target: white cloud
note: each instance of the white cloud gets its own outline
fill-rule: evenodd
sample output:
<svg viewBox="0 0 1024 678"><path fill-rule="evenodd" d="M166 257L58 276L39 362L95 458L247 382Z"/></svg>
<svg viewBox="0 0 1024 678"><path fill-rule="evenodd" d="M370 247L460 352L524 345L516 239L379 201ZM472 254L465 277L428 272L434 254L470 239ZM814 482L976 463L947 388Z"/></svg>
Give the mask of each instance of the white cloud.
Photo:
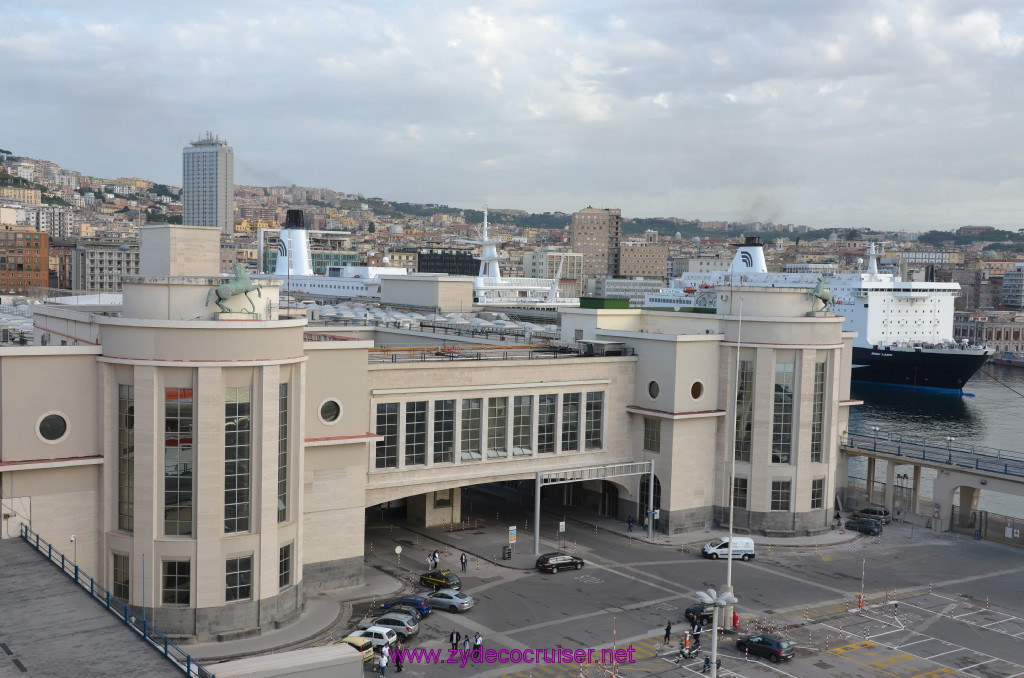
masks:
<svg viewBox="0 0 1024 678"><path fill-rule="evenodd" d="M217 132L235 147L238 182L261 182L260 177L425 202L508 205L534 210L572 210L590 202L620 206L626 214L734 218L767 195L786 220L826 225L981 223L987 218L1014 225L1024 209L1017 149L1021 146L1019 60L1024 44L1024 14L1008 6L953 0L842 0L789 6L756 2L712 3L510 0L499 5L444 1L381 3L358 0L331 6L283 5L264 0L141 6L123 1L97 7L42 0L5 13L0 40L0 71L0 91L19 92L0 108L0 129L18 129L10 150L102 176L140 175L171 183L180 182L180 148L206 128Z"/></svg>

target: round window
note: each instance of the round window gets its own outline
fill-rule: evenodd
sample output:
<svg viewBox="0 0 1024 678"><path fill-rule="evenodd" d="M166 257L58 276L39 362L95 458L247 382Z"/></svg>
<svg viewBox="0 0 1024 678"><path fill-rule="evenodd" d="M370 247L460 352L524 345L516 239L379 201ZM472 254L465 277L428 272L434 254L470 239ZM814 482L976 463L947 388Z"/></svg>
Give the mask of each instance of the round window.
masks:
<svg viewBox="0 0 1024 678"><path fill-rule="evenodd" d="M54 441L61 439L67 433L67 422L62 415L55 414L49 414L42 419L38 426L39 433L45 440Z"/></svg>
<svg viewBox="0 0 1024 678"><path fill-rule="evenodd" d="M691 386L691 396L694 400L699 399L703 395L704 389L702 382L696 381Z"/></svg>
<svg viewBox="0 0 1024 678"><path fill-rule="evenodd" d="M660 385L655 381L651 381L648 385L648 393L652 399L656 399L660 394Z"/></svg>
<svg viewBox="0 0 1024 678"><path fill-rule="evenodd" d="M341 404L335 400L328 400L321 405L320 412L320 418L326 423L333 423L341 416Z"/></svg>

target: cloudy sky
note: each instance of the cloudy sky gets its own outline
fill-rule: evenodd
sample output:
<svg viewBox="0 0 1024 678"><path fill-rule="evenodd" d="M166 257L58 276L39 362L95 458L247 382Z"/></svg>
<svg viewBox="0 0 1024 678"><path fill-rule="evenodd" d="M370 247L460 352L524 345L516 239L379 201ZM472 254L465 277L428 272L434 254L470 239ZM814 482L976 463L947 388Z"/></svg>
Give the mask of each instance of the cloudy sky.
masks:
<svg viewBox="0 0 1024 678"><path fill-rule="evenodd" d="M135 176L181 185L181 148L210 129L234 147L237 184L318 186L403 201L570 211L590 205L622 208L624 216L657 216L919 229L974 224L1024 227L1024 4L1018 2L823 0L506 0L473 4L455 0L331 2L16 2L0 0L0 148L104 177Z"/></svg>

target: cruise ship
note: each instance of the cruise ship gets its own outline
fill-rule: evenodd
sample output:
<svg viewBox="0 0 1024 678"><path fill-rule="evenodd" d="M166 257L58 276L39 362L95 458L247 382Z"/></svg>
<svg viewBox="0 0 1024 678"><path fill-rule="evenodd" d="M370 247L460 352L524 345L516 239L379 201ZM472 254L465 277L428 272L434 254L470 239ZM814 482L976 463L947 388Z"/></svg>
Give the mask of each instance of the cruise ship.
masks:
<svg viewBox="0 0 1024 678"><path fill-rule="evenodd" d="M879 272L875 247L871 244L867 271L849 272L826 271L819 273L768 273L760 237L748 237L740 247L727 271L684 275L670 282L669 287L646 297L647 308L695 309L714 309L717 301L716 286L799 287L811 291L821 282L835 300L834 313L845 317L843 330L857 333L853 346L852 380L857 381L961 391L966 383L994 353L994 349L955 342L953 338L954 301L961 289L958 283L908 282L893 274ZM808 308L812 310L812 296L808 294Z"/></svg>

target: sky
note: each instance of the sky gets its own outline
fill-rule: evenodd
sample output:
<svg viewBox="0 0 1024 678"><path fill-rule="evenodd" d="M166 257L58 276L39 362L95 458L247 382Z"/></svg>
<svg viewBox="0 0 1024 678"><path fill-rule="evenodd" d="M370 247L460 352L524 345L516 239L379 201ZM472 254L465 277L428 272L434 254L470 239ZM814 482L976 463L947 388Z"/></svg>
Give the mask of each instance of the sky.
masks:
<svg viewBox="0 0 1024 678"><path fill-rule="evenodd" d="M624 217L659 217L921 230L969 224L1024 228L1024 2L826 0L570 0L297 2L70 2L0 0L0 148L100 177L136 176L180 186L182 147L211 131L234 147L236 184L312 186L406 202L570 212L589 206L621 208Z"/></svg>

